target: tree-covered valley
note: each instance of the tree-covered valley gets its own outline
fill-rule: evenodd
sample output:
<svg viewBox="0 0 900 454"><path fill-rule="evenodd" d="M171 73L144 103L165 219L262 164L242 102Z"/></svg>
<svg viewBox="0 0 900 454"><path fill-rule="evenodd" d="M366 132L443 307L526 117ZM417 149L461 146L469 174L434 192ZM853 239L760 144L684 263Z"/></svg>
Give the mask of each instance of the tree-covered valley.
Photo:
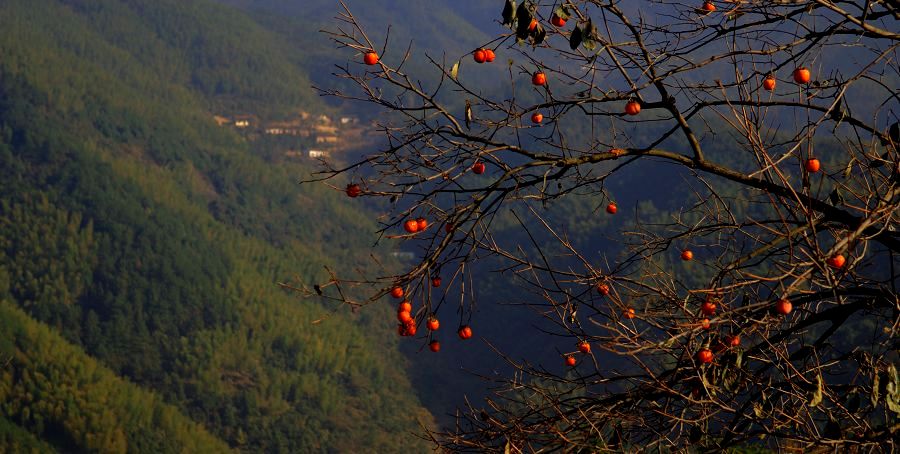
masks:
<svg viewBox="0 0 900 454"><path fill-rule="evenodd" d="M785 68L768 108L741 115L692 95L719 96L712 84L740 76L733 61L721 58L679 80L687 88L660 100L612 76L588 82L576 74L605 57L579 54L586 44L567 40L587 17L551 29L550 2L518 2L540 10L548 41L538 45L500 15L506 0L445 2L347 1L354 17L335 0L0 0L0 452L429 452L436 432L470 430L493 437L479 446L462 434L453 448L510 450L512 433L595 393L627 391L634 357L613 347L648 334L661 340L641 349L670 348L645 369L654 372L693 360L689 349L713 347L745 328L742 348L757 355L774 338L790 361L824 339L856 349L848 357L869 355L864 339L894 340L883 320L884 307L853 314L831 328L815 319L785 340L761 309L746 321L726 315L752 309L783 290L779 279L759 278L758 288L729 293L710 331L700 331L698 289L724 284L734 270L767 277L808 247L803 263L835 285L820 254L837 241L824 231L806 237L787 232L788 254L774 241L757 252L753 227L780 235L784 225L776 221L738 223L735 219L778 219L781 210L765 191L745 187L746 179L778 167L780 182L796 185L831 211L863 207L857 167L880 177L893 165L886 131L896 112L872 120L879 140L858 134L858 112L873 109L885 87L897 85L897 74L852 78L838 96L841 113L811 109L804 120L792 110L824 103L785 83ZM708 367L678 366L687 377L665 397L689 412L734 391L714 380L748 370L750 360L735 348ZM896 287L896 255L875 242L845 251L867 280ZM816 65L835 67L823 87L857 68L850 45L816 55ZM759 150L781 154L777 163L763 169L734 122L760 129ZM419 333L405 338L398 301L386 294L396 285L406 288ZM702 149L718 174L672 154L653 156L651 148ZM490 202L459 235L451 219L483 192ZM583 443L598 450L628 422L616 415ZM632 91L648 96L643 115L633 119L618 110ZM502 179L518 170L548 166L542 185L532 174L502 188ZM475 64L473 49L490 45L498 52L494 65ZM887 375L867 411L883 410L890 397ZM422 216L431 224L425 232L405 234L403 220ZM699 381L710 390L683 405L684 385ZM684 126L671 127L667 113L695 104ZM549 87L531 86L531 70L543 67L554 81ZM858 401L881 370L873 366L852 393ZM552 445L566 425L551 425L534 446ZM853 369L835 368L833 391L852 382ZM573 0L592 14L619 4ZM799 152L822 163L822 174L804 170ZM444 239L464 250L459 256L434 252ZM681 12L680 5L661 2L655 19ZM352 48L364 26L374 44ZM366 51L378 51L382 66L363 64ZM743 440L737 449L763 450L765 442ZM446 106L447 126L428 104ZM623 15L642 13L638 4L622 4ZM699 53L725 52L724 39ZM699 131L694 141L675 133L681 128ZM413 280L402 274L428 259ZM475 331L473 340L456 333L464 325ZM533 110L545 112L543 123L528 120ZM624 325L631 329L615 339L605 336ZM432 317L440 318L440 330L425 329ZM637 80L649 74L628 66ZM711 106L717 114L692 116ZM680 432L700 433L684 422Z"/></svg>
<svg viewBox="0 0 900 454"><path fill-rule="evenodd" d="M295 45L241 12L209 2L92 0L87 2L14 0L0 3L0 318L0 404L2 408L0 452L45 452L347 452L366 447L382 452L423 450L424 442L410 435L434 421L411 388L404 359L392 337L384 336L387 307L350 314L282 290L277 284L323 279L326 265L350 269L364 265L370 254L387 254L362 233L376 230L371 218L324 186L296 184L310 169L309 160L269 160L252 137L214 122L214 116L247 113L269 120L303 112L337 115L317 99Z"/></svg>

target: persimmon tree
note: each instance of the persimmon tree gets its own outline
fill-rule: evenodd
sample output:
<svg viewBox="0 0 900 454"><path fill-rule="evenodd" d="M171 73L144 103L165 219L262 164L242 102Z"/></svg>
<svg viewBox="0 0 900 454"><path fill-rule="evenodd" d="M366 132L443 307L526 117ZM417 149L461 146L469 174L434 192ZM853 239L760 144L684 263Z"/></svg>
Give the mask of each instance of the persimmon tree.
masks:
<svg viewBox="0 0 900 454"><path fill-rule="evenodd" d="M381 113L384 146L351 163L324 163L312 180L325 181L350 196L385 200L381 240L402 242L420 252L413 265L400 274L348 276L337 273L314 289L321 296L356 308L383 299L397 286L417 305L399 332L407 335L442 311L471 314L473 288L489 265L532 298L530 304L572 342L557 367L514 363L519 371L493 399L472 406L454 430L431 434L439 446L454 451L580 451L686 448L691 445L716 450L757 443L774 448L875 450L895 443L900 407L898 372L900 171L898 141L900 12L896 0L860 1L533 1L498 0L496 36L462 55L423 55L407 44L376 40L345 5L331 36L353 59L336 72L347 88L322 92L373 106ZM607 183L623 172L662 168L682 175L691 197L653 214L616 204ZM600 257L547 215L547 210L565 203L590 206L598 217L609 216L618 248ZM431 65L429 73L408 74L411 59ZM444 275L444 293L433 294L436 274ZM368 290L364 299L350 298L350 288ZM664 193L649 179L636 183ZM421 329L418 338L427 344L432 335ZM493 64L491 77L476 76Z"/></svg>

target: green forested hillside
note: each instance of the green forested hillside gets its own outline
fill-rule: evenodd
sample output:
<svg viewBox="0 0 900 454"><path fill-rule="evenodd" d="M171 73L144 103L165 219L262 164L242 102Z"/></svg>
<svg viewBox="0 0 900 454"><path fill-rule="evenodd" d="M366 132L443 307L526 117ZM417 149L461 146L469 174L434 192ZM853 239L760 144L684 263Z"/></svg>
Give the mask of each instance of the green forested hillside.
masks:
<svg viewBox="0 0 900 454"><path fill-rule="evenodd" d="M1 301L0 306L0 351L6 360L0 379L0 399L3 403L3 414L11 418L0 421L0 429L5 435L0 441L11 451L52 451L52 444L70 449L100 452L226 452L230 448L196 423L186 418L170 405L162 403L157 396L121 379L67 342L45 325L36 322L11 304ZM39 441L36 437L45 437L47 442Z"/></svg>
<svg viewBox="0 0 900 454"><path fill-rule="evenodd" d="M0 416L0 447L10 452L36 454L43 453L52 453L56 452L53 446L39 439L33 434L4 418Z"/></svg>
<svg viewBox="0 0 900 454"><path fill-rule="evenodd" d="M3 355L15 358L2 369L4 392L10 393L0 426L0 450L76 447L92 451L103 443L133 452L202 451L203 438L189 437L198 445L181 444L178 433L201 429L178 422L192 419L225 444L247 452L374 451L422 450L410 433L432 420L412 392L391 331L387 307L348 314L281 291L275 283L296 278L321 281L324 266L353 267L365 262L373 223L359 207L321 186L295 184L308 170L297 164L271 165L256 154L252 143L213 122L212 113L244 111L264 116L317 107L302 69L284 59L281 39L238 13L203 1L95 0L87 1L15 0L0 3L0 296L25 312L4 305ZM34 369L51 371L41 398L21 397L21 390L44 386L31 373ZM110 418L118 421L121 432L91 432ZM143 414L158 407L170 422ZM133 409L134 398L149 403ZM106 406L92 402L92 391Z"/></svg>
<svg viewBox="0 0 900 454"><path fill-rule="evenodd" d="M466 13L471 11L456 2L413 2L402 0L352 0L344 2L363 27L384 61L396 66L404 59L403 72L411 75L427 87L434 87L440 79L440 72L434 67L429 58L439 62L462 60L459 71L467 78L478 80L487 91L497 89L496 80L505 76L508 69L506 62L510 54L498 49L498 66L478 65L466 57L472 50L490 41L492 37L486 30L502 30L499 24L489 25L498 16L503 6L502 1L489 7L484 4L477 10L490 9L494 14L479 16ZM335 32L342 23L335 18L344 11L336 0L214 0L246 11L261 25L286 37L286 44L294 47L297 51L286 54L308 70L313 83L319 88L352 91L353 81L332 75L341 71L334 66L358 65L362 57L352 50L336 46L329 34L318 31ZM347 103L346 107L375 116L384 113L362 103ZM328 103L341 104L342 100L337 97L328 97ZM391 86L383 86L387 93L391 93ZM480 29L477 25L488 26Z"/></svg>

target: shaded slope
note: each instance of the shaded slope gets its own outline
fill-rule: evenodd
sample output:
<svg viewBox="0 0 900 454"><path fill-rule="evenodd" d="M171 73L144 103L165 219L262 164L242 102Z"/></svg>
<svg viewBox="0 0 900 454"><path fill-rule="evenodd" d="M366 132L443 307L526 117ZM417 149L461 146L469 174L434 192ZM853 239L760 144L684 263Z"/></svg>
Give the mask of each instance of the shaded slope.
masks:
<svg viewBox="0 0 900 454"><path fill-rule="evenodd" d="M110 371L68 343L48 327L34 321L23 312L5 301L0 303L0 354L9 360L0 377L0 398L3 402L3 413L12 421L47 440L49 445L22 434L21 429L9 426L10 420L0 422L9 438L4 437L7 449L47 451L51 444L64 451L71 450L113 452L226 452L230 449L197 424L186 418L170 405L164 404L159 397L117 377Z"/></svg>
<svg viewBox="0 0 900 454"><path fill-rule="evenodd" d="M264 115L317 106L307 103L302 73L279 57L278 39L238 13L203 2L95 1L75 3L9 1L0 5L0 260L0 297L9 299L118 374L155 393L232 446L250 452L277 452L424 449L410 434L432 419L408 390L409 384L395 341L375 318L388 317L387 310L328 316L331 309L281 292L275 283L297 277L305 282L322 279L324 264L352 267L363 263L370 244L356 232L375 230L365 213L322 186L296 186L297 179L308 171L295 163L274 167L255 154L251 143L212 122L211 111L235 106ZM222 37L216 30L235 30L234 43ZM210 50L224 42L232 47L220 55ZM68 399L80 390L76 387L58 391ZM209 88L227 82L237 87L230 91ZM91 417L104 418L101 409L90 407ZM13 375L10 386L23 385L23 379ZM22 425L34 434L47 435L34 426ZM86 437L86 431L71 430L72 437ZM23 349L45 362L44 353ZM183 36L171 36L179 30L193 31Z"/></svg>

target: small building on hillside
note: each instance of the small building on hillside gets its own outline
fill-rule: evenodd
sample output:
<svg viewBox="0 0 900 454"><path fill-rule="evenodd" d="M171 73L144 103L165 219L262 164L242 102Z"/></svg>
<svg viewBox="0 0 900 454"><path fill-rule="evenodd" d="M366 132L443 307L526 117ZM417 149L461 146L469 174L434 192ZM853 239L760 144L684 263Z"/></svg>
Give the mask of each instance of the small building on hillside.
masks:
<svg viewBox="0 0 900 454"><path fill-rule="evenodd" d="M301 120L297 119L292 121L272 122L266 125L264 129L264 132L269 135L287 135L308 137L310 133Z"/></svg>
<svg viewBox="0 0 900 454"><path fill-rule="evenodd" d="M258 123L257 119L251 115L239 115L234 117L234 126L241 129L250 127Z"/></svg>
<svg viewBox="0 0 900 454"><path fill-rule="evenodd" d="M335 144L339 141L337 136L319 136L317 137L316 138L316 143L319 144Z"/></svg>
<svg viewBox="0 0 900 454"><path fill-rule="evenodd" d="M324 135L336 135L339 129L335 126L319 125L315 125L314 129L316 133Z"/></svg>

